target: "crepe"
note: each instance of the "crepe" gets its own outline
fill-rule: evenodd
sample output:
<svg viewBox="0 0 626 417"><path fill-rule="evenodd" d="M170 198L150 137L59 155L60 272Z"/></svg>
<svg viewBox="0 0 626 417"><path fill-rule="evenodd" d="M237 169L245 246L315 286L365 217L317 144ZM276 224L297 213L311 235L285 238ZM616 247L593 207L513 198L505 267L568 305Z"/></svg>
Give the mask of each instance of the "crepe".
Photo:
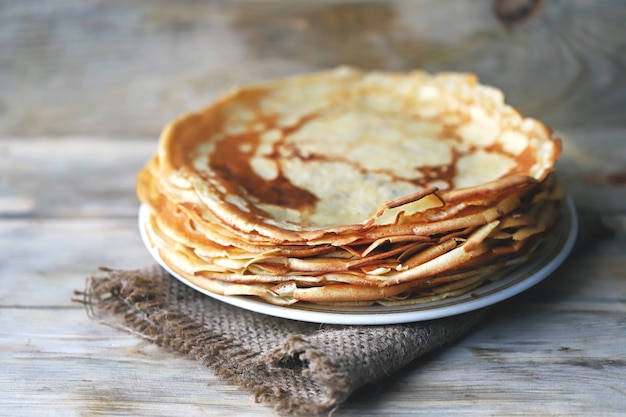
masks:
<svg viewBox="0 0 626 417"><path fill-rule="evenodd" d="M140 200L150 208L149 222L142 226L167 266L200 287L220 294L257 296L277 305L301 302L330 303L412 303L464 293L534 255L550 236L558 217L563 191L552 172L560 151L560 142L542 122L525 117L505 103L501 91L479 84L474 74L445 74L370 72L341 68L330 71L272 81L233 90L202 110L174 120L163 130L157 153L138 176L137 189Z"/></svg>

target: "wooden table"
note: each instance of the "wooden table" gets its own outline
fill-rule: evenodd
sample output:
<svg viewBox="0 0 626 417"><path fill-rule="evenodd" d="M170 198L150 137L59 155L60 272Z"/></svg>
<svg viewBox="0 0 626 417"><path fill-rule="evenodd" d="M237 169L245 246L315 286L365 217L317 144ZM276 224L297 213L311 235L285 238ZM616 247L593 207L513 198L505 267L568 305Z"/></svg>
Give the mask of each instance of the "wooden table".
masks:
<svg viewBox="0 0 626 417"><path fill-rule="evenodd" d="M120 1L0 1L0 391L0 415L17 416L48 415L76 416L109 415L274 415L269 407L253 403L250 394L221 380L195 362L145 343L133 336L89 321L82 306L71 301L72 295L99 266L136 269L152 262L138 235L134 176L155 150L159 130L172 117L201 106L237 83L346 64L369 68L473 71L486 83L501 87L516 107L551 124L563 137L564 153L558 167L578 205L593 209L616 236L587 246L539 286L498 306L498 314L466 339L402 371L386 382L361 389L334 416L417 415L623 415L626 411L626 71L626 8L621 1L546 1L530 15L500 8L500 16L513 16L506 25L493 16L492 2L426 1L319 2Z"/></svg>

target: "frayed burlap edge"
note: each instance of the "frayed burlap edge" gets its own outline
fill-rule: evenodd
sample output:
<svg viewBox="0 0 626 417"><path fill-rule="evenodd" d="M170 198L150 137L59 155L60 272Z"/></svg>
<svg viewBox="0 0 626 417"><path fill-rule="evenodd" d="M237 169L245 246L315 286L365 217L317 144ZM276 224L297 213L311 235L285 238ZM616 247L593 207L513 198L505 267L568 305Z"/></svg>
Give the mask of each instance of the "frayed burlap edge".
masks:
<svg viewBox="0 0 626 417"><path fill-rule="evenodd" d="M271 404L280 414L321 415L331 413L359 387L387 376L424 354L458 339L476 325L481 316L480 312L430 322L385 326L334 326L300 322L265 316L228 306L194 291L168 276L160 267L153 267L132 271L103 269L100 275L87 279L85 290L79 293L90 317L98 322L122 329L156 344L181 353L201 362L221 377L237 384L253 393L256 401Z"/></svg>

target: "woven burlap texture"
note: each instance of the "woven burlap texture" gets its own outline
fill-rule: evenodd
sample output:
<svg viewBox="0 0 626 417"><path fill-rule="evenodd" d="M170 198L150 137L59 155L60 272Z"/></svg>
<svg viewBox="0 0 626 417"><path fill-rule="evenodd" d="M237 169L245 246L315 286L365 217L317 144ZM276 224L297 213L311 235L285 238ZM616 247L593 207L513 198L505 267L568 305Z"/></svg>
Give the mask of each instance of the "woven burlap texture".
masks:
<svg viewBox="0 0 626 417"><path fill-rule="evenodd" d="M100 275L87 280L87 288L83 294L90 318L129 331L157 344L185 354L203 363L223 378L236 383L253 393L256 400L274 405L279 414L315 415L326 414L335 409L356 389L363 385L385 377L419 357L460 337L474 327L481 316L480 312L428 322L381 326L345 326L308 323L272 317L240 309L215 300L184 285L171 277L158 266L134 271L103 269Z"/></svg>

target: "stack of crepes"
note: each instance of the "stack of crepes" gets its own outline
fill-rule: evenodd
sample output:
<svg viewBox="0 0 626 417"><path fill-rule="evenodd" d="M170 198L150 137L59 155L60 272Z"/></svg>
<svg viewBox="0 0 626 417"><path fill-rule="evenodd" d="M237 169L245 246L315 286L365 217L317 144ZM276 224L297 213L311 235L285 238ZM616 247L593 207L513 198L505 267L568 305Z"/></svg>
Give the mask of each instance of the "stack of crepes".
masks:
<svg viewBox="0 0 626 417"><path fill-rule="evenodd" d="M281 306L301 302L357 305L374 303L391 305L427 302L466 293L535 255L552 235L559 218L564 193L552 173L560 151L560 142L542 122L525 117L506 104L500 90L480 85L473 74L449 73L445 74L369 72L340 68L330 71L277 80L236 89L204 109L171 122L162 133L157 153L139 174L137 192L148 213L142 225L150 243L167 266L179 276L208 291L225 295L250 295Z"/></svg>

